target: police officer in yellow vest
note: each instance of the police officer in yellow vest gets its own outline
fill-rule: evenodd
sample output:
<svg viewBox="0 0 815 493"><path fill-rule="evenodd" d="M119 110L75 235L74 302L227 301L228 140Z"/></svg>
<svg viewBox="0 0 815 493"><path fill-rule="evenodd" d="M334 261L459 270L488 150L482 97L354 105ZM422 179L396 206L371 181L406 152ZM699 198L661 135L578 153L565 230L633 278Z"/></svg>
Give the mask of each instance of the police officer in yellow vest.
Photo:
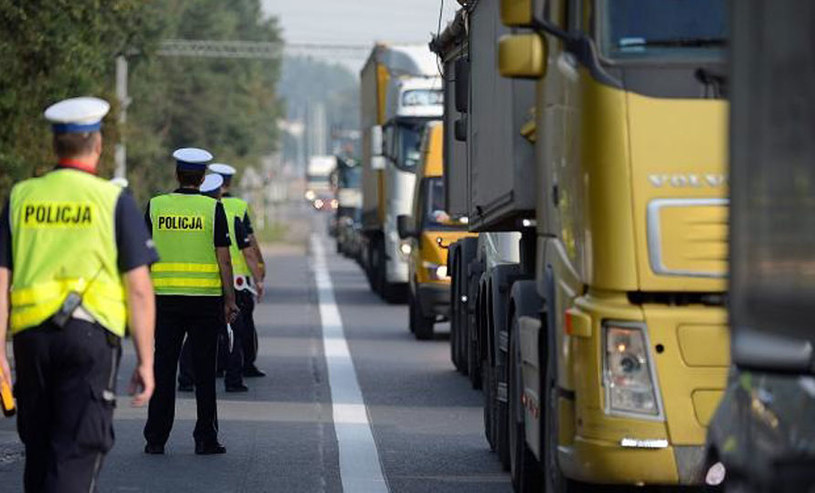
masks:
<svg viewBox="0 0 815 493"><path fill-rule="evenodd" d="M185 148L175 151L176 173L180 187L172 193L151 198L145 217L162 260L152 267L157 304L155 359L156 391L150 402L144 433L146 440L145 453L162 455L173 424L175 407L175 381L182 344L186 335L191 345L197 406L197 420L194 432L195 453L202 455L226 453L226 449L218 441L215 380L218 335L237 315L229 248L231 244L226 216L222 204L198 192L204 178L207 163L213 156L203 149Z"/></svg>
<svg viewBox="0 0 815 493"><path fill-rule="evenodd" d="M240 335L235 333L241 331L240 324L243 312L237 318L219 338L218 351L218 373L223 372L229 361L243 354L232 350L239 347ZM187 338L183 345L180 361L178 379L178 392L192 392L194 388L194 375L192 365L191 345ZM241 228L236 230L228 216L230 238L232 242L230 249L230 255L233 266L233 274L235 278L241 275L245 263L239 252L244 248L242 240L244 234ZM217 174L208 174L199 188L201 194L211 197L216 200L220 200L223 178ZM233 375L227 375L225 390L229 392L247 392L249 388L244 385L240 379L236 381ZM238 297L236 292L236 302Z"/></svg>
<svg viewBox="0 0 815 493"><path fill-rule="evenodd" d="M258 270L252 272L252 276L246 275L236 278L236 287L239 306L241 310L241 315L244 319L246 336L242 339L243 359L243 376L251 378L256 377L264 377L266 374L256 366L256 362L258 346L258 337L253 315L255 304L252 294L262 297L264 290L265 267L262 254L251 224L248 204L243 200L230 194L231 183L237 170L230 165L222 163L209 164L210 171L221 175L224 180L222 198L221 198L228 215L234 215L240 218L251 247L251 255L257 259Z"/></svg>
<svg viewBox="0 0 815 493"><path fill-rule="evenodd" d="M107 102L94 98L73 98L48 107L44 116L54 123L54 146L59 162L56 168L44 176L16 184L0 219L0 367L6 376L10 375L5 342L9 326L13 339L16 373L16 396L19 410L18 429L26 450L24 489L30 492L95 492L95 482L105 455L113 445L112 415L115 402L115 382L121 350L120 340L129 326L139 363L130 382L134 405L145 405L153 392L153 338L155 307L148 265L158 259L135 202L117 186L95 176L102 147L101 120L110 108Z"/></svg>
<svg viewBox="0 0 815 493"><path fill-rule="evenodd" d="M208 176L200 191L222 201L227 215L232 244L230 251L234 272L234 283L236 299L240 313L232 326L231 341L220 345L225 354L225 374L224 383L226 392L246 392L249 388L243 382L244 360L244 348L248 342L255 342L251 330L254 325L251 319L255 296L263 296L262 269L260 261L252 245L244 223L246 208L239 205L244 201L238 201L238 207L234 207L235 201L224 201L222 195L223 177L216 173ZM219 166L229 166L221 164L210 165L210 169Z"/></svg>

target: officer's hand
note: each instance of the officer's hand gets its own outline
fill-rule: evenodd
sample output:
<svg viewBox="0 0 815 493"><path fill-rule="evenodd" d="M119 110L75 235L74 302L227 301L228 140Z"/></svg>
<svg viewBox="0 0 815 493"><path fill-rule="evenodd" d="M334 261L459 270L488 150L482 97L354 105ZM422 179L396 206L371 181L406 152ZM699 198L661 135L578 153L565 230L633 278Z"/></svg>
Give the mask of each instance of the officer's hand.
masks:
<svg viewBox="0 0 815 493"><path fill-rule="evenodd" d="M234 299L229 300L225 300L224 306L226 322L230 324L235 321L239 313L239 309Z"/></svg>
<svg viewBox="0 0 815 493"><path fill-rule="evenodd" d="M134 397L131 402L132 406L137 407L142 407L148 403L153 393L155 385L153 369L152 365L148 366L144 365L138 365L134 371L129 386L129 394Z"/></svg>

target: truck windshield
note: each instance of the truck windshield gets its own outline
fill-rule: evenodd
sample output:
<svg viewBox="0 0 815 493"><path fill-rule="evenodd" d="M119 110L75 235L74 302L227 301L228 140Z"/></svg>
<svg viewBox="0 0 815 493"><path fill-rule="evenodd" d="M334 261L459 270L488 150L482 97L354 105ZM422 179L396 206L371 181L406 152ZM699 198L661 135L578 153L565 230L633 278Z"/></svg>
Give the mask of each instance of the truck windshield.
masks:
<svg viewBox="0 0 815 493"><path fill-rule="evenodd" d="M402 94L402 102L403 106L422 106L439 105L443 104L443 91L430 89L421 89L417 90L409 90Z"/></svg>
<svg viewBox="0 0 815 493"><path fill-rule="evenodd" d="M421 156L421 145L422 135L425 125L423 121L416 121L414 122L400 122L395 125L394 139L391 156L398 168L407 171L414 172Z"/></svg>
<svg viewBox="0 0 815 493"><path fill-rule="evenodd" d="M441 230L463 230L467 228L467 224L452 220L445 210L444 205L444 183L442 177L433 177L427 179L426 189L427 193L424 227L428 229Z"/></svg>
<svg viewBox="0 0 815 493"><path fill-rule="evenodd" d="M615 59L712 59L723 58L727 33L725 0L601 0L600 44L604 56Z"/></svg>

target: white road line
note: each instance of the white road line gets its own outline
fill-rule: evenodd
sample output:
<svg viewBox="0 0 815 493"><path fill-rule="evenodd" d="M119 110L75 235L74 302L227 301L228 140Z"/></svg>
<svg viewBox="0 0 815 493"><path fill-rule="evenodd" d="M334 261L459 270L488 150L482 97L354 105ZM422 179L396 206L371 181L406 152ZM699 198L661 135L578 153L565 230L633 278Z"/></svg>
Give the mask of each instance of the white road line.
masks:
<svg viewBox="0 0 815 493"><path fill-rule="evenodd" d="M312 234L311 241L314 274L318 293L318 300L329 385L331 394L333 422L338 443L340 471L343 489L346 493L369 492L376 493L389 491L383 473L379 456L373 436L369 417L358 381L353 362L345 336L341 316L335 300L333 287L327 267L325 249L319 234Z"/></svg>

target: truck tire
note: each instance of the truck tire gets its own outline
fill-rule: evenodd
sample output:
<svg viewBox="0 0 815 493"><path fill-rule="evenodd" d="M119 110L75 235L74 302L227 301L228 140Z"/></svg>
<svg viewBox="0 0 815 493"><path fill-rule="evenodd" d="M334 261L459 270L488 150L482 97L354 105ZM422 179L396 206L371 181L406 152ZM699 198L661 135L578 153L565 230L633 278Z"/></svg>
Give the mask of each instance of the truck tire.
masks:
<svg viewBox="0 0 815 493"><path fill-rule="evenodd" d="M377 294L379 293L379 285L380 281L379 270L379 253L378 246L379 242L375 237L368 242L366 247L363 251L365 269L371 291Z"/></svg>
<svg viewBox="0 0 815 493"><path fill-rule="evenodd" d="M408 288L405 283L390 283L385 280L383 280L380 294L383 300L390 304L402 304L406 302Z"/></svg>
<svg viewBox="0 0 815 493"><path fill-rule="evenodd" d="M450 304L450 359L457 371L461 371L462 364L458 345L459 335L459 320L461 299L458 291L460 284L458 281L458 258L460 246L460 242L455 242L449 247L448 254L448 269L451 275Z"/></svg>
<svg viewBox="0 0 815 493"><path fill-rule="evenodd" d="M386 260L384 248L384 242L380 237L375 245L373 252L374 256L372 260L372 266L374 270L373 275L374 273L375 292L382 297L384 287L386 280Z"/></svg>
<svg viewBox="0 0 815 493"><path fill-rule="evenodd" d="M434 332L435 316L427 317L422 313L420 304L411 293L409 301L409 311L410 329L417 340L429 340L433 338Z"/></svg>
<svg viewBox="0 0 815 493"><path fill-rule="evenodd" d="M470 292L470 298L475 303L467 303L470 308L468 315L468 332L467 361L468 375L473 389L478 390L483 388L482 373L482 362L483 356L481 336L485 310L484 303L484 289L482 277L479 273L479 277L471 276L470 283L471 287Z"/></svg>
<svg viewBox="0 0 815 493"><path fill-rule="evenodd" d="M522 394L520 366L520 345L518 321L524 316L537 317L541 309L542 301L537 293L536 282L525 278L519 265L508 265L497 266L492 273L492 295L499 306L495 306L494 329L494 343L497 350L495 356L499 379L499 385L503 382L506 398L499 410L497 426L506 445L505 467L513 472L513 461L525 458L517 440L519 431L517 422L523 417L518 415L520 400ZM532 485L537 484L533 475L534 468L523 474L531 475L526 480ZM520 439L525 445L525 432L522 426L520 432ZM521 484L519 475L516 483Z"/></svg>
<svg viewBox="0 0 815 493"><path fill-rule="evenodd" d="M461 247L459 251L458 268L458 290L459 302L458 335L457 342L460 365L459 370L464 375L469 375L469 370L468 364L470 349L470 325L472 321L471 311L475 300L470 288L470 264L472 264L478 252L478 238L465 238L459 241ZM462 297L466 297L467 301L462 301Z"/></svg>
<svg viewBox="0 0 815 493"><path fill-rule="evenodd" d="M485 364L492 364L495 377L494 429L496 433L497 452L504 468L509 472L511 465L511 457L510 442L508 433L510 416L509 403L509 375L511 370L509 366L510 346L509 308L511 304L510 292L516 281L522 279L521 267L516 264L505 264L496 266L490 270L486 285L487 291L484 297L486 301L485 324L482 336L484 342Z"/></svg>
<svg viewBox="0 0 815 493"><path fill-rule="evenodd" d="M559 467L557 454L559 433L558 414L558 408L557 363L555 349L556 342L550 309L547 302L546 310L542 315L541 331L539 337L544 338L545 346L539 351L540 357L546 359L539 362L541 373L541 400L540 409L541 445L541 455L540 459L542 473L543 491L558 493L571 493L584 490L577 483L564 476Z"/></svg>
<svg viewBox="0 0 815 493"><path fill-rule="evenodd" d="M495 416L496 412L495 407L496 400L494 395L496 383L493 369L490 365L486 364L482 366L483 375L482 379L483 383L483 394L484 398L483 413L483 420L485 437L492 451L497 451L496 433L495 426Z"/></svg>
<svg viewBox="0 0 815 493"><path fill-rule="evenodd" d="M539 463L526 443L524 418L525 412L522 402L523 388L523 378L520 355L518 317L515 313L511 322L509 361L508 401L509 405L508 435L510 458L510 469L513 487L516 492L523 493L541 492L541 472Z"/></svg>

